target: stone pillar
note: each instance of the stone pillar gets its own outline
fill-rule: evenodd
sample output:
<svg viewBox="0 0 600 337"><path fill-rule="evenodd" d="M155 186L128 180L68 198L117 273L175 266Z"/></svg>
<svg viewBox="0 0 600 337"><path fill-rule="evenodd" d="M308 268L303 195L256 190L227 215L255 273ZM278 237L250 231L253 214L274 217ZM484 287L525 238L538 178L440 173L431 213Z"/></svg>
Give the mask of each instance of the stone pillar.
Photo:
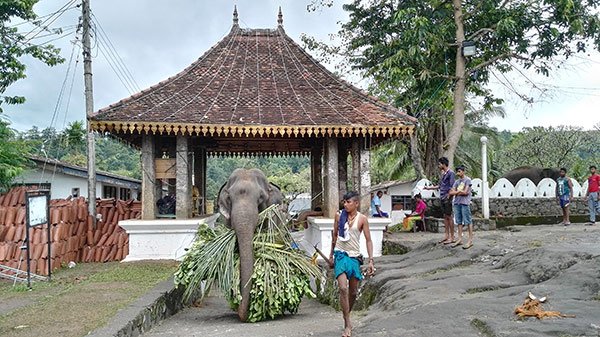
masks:
<svg viewBox="0 0 600 337"><path fill-rule="evenodd" d="M192 199L191 190L192 185L191 176L191 162L189 152L188 137L184 135L177 135L176 142L176 202L176 219L187 219L191 218Z"/></svg>
<svg viewBox="0 0 600 337"><path fill-rule="evenodd" d="M360 160L361 138L353 138L351 146L351 155L352 167L351 171L352 185L352 189L357 192L362 194L361 191L361 169ZM362 207L359 207L359 211L363 213L367 213L367 210L363 210Z"/></svg>
<svg viewBox="0 0 600 337"><path fill-rule="evenodd" d="M142 170L142 220L154 220L157 212L156 206L157 198L155 159L155 151L154 136L152 135L142 134L142 141L141 162Z"/></svg>
<svg viewBox="0 0 600 337"><path fill-rule="evenodd" d="M349 192L348 181L348 142L344 139L338 139L338 167L339 191L340 199L348 190Z"/></svg>
<svg viewBox="0 0 600 337"><path fill-rule="evenodd" d="M199 147L194 152L194 185L199 191L201 200L200 209L198 210L199 214L206 214L206 177L207 153L205 148Z"/></svg>
<svg viewBox="0 0 600 337"><path fill-rule="evenodd" d="M323 157L322 159L323 151L323 144L319 143L318 145L312 148L311 153L311 210L318 206L322 208L324 207L323 198Z"/></svg>
<svg viewBox="0 0 600 337"><path fill-rule="evenodd" d="M338 163L338 142L337 138L326 138L325 142L324 175L324 206L325 204L324 214L326 217L333 218L339 209L340 198L339 194Z"/></svg>
<svg viewBox="0 0 600 337"><path fill-rule="evenodd" d="M490 210L489 209L489 193L488 188L489 188L488 184L487 153L487 144L488 140L486 136L481 136L480 140L482 144L481 152L482 164L482 211L484 219L489 219Z"/></svg>
<svg viewBox="0 0 600 337"><path fill-rule="evenodd" d="M360 189L359 193L361 197L360 206L360 211L365 214L369 214L370 202L371 204L370 191L371 187L370 164L370 150L361 147L359 152L360 158Z"/></svg>

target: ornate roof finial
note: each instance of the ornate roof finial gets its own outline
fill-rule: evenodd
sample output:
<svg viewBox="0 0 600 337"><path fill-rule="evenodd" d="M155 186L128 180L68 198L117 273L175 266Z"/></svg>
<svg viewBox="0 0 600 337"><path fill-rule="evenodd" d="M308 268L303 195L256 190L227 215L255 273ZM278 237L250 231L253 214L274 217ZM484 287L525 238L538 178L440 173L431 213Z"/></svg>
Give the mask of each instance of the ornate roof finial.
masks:
<svg viewBox="0 0 600 337"><path fill-rule="evenodd" d="M238 24L238 17L237 6L235 5L234 4L233 20L233 24L237 26Z"/></svg>
<svg viewBox="0 0 600 337"><path fill-rule="evenodd" d="M278 26L283 26L283 16L281 8L281 6L279 6L278 21L277 19Z"/></svg>

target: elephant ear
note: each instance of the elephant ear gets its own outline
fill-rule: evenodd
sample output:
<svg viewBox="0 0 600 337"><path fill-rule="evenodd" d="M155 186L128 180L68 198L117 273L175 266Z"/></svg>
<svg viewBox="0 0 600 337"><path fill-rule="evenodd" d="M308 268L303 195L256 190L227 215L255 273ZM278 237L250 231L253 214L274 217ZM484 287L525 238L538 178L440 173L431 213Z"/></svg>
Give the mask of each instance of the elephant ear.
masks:
<svg viewBox="0 0 600 337"><path fill-rule="evenodd" d="M273 183L269 183L268 193L269 197L269 205L278 204L280 205L283 204L283 195L279 187Z"/></svg>
<svg viewBox="0 0 600 337"><path fill-rule="evenodd" d="M218 200L219 212L220 213L224 216L227 225L229 226L230 221L231 201L230 196L228 190L228 183L221 188L221 189Z"/></svg>

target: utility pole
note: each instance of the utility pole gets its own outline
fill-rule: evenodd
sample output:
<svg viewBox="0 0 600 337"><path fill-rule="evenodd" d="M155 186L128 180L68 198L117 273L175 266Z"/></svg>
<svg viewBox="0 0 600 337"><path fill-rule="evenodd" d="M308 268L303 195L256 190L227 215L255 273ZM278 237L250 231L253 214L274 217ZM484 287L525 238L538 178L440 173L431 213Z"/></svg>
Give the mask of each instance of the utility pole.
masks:
<svg viewBox="0 0 600 337"><path fill-rule="evenodd" d="M87 169L88 173L88 212L93 218L93 226L95 229L96 223L96 187L95 152L95 143L94 134L91 129L90 122L90 117L94 110L93 101L92 63L91 56L90 30L91 24L90 0L82 0L82 13L83 35L82 39L83 49L85 100L87 128L87 143L88 165Z"/></svg>

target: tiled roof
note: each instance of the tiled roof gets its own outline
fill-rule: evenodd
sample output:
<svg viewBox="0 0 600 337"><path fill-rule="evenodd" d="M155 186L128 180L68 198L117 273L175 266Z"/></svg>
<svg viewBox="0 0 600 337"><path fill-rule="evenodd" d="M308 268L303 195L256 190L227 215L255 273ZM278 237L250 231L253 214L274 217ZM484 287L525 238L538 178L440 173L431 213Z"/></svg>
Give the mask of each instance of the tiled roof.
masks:
<svg viewBox="0 0 600 337"><path fill-rule="evenodd" d="M95 130L118 132L142 132L159 133L177 131L190 134L245 136L278 134L292 136L341 136L366 134L387 135L400 135L412 132L416 120L394 107L379 101L340 79L322 66L288 36L281 25L276 29L242 29L235 23L231 32L195 62L178 74L161 82L150 88L98 111L91 118L91 125Z"/></svg>

